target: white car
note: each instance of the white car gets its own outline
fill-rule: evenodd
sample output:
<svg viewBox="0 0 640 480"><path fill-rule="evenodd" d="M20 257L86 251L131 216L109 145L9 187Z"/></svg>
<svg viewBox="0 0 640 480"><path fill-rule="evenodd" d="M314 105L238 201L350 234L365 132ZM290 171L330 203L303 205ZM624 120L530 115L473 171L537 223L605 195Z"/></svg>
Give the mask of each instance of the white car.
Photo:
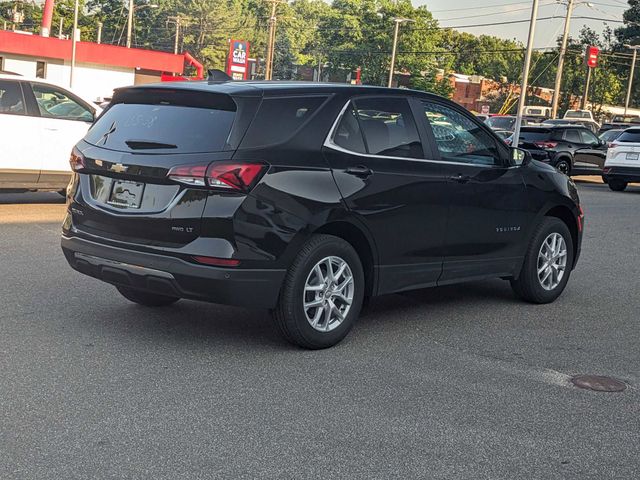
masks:
<svg viewBox="0 0 640 480"><path fill-rule="evenodd" d="M2 143L0 150L0 191L50 190L63 192L71 176L69 159L72 148L83 136L101 111L99 107L64 88L41 79L23 77L16 75L0 74L0 128Z"/></svg>
<svg viewBox="0 0 640 480"><path fill-rule="evenodd" d="M588 120L597 123L593 115L592 111L588 110L567 110L564 115L563 119L578 120Z"/></svg>
<svg viewBox="0 0 640 480"><path fill-rule="evenodd" d="M609 145L603 171L603 179L613 191L622 191L627 187L628 183L635 182L640 182L640 127L636 128L627 128L624 132Z"/></svg>

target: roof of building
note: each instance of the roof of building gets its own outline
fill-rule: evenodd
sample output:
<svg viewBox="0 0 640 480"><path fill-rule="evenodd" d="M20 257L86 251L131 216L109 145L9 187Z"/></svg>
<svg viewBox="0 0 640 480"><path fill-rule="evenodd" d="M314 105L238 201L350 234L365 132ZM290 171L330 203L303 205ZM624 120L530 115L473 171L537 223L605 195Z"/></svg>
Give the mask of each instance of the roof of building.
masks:
<svg viewBox="0 0 640 480"><path fill-rule="evenodd" d="M137 68L146 70L161 71L182 74L184 69L184 56L165 52L134 48L127 48L118 46L88 42L76 42L76 62L81 63L89 63L119 67ZM71 40L64 40L52 37L45 37L3 30L0 30L0 54L5 53L35 57L42 59L50 58L71 61L72 44Z"/></svg>

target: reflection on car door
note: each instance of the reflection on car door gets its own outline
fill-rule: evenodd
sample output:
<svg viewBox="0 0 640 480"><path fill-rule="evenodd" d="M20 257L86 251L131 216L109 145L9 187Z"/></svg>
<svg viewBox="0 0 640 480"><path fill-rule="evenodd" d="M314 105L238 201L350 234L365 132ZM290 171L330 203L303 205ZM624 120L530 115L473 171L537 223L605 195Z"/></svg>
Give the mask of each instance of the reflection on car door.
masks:
<svg viewBox="0 0 640 480"><path fill-rule="evenodd" d="M90 108L70 93L58 87L34 82L30 84L33 97L40 116L39 122L47 142L47 148L40 151L41 169L39 184L53 186L66 184L71 174L69 163L69 156L74 145L83 138L93 119L93 113Z"/></svg>
<svg viewBox="0 0 640 480"><path fill-rule="evenodd" d="M31 117L27 116L27 110L22 88L21 82L3 79L0 82L0 132L2 136L2 145L0 151L0 188L33 188L38 179L40 172L40 163L35 154L35 147L43 144L42 133L32 121Z"/></svg>
<svg viewBox="0 0 640 480"><path fill-rule="evenodd" d="M439 164L424 160L433 156L432 152L423 148L424 125L417 125L410 101L406 97L394 96L390 97L364 97L348 102L325 143L324 154L333 171L335 180L347 206L360 220L372 234L380 253L379 264L379 293L386 293L412 287L435 285L442 268L442 247L448 201L446 180Z"/></svg>
<svg viewBox="0 0 640 480"><path fill-rule="evenodd" d="M435 101L422 101L424 116L441 161L449 166L447 198L450 198L445 239L445 256L440 285L463 279L471 279L492 276L508 276L515 272L524 254L523 248L525 232L534 215L529 211L525 186L519 168L510 166L509 149L499 141L463 110Z"/></svg>
<svg viewBox="0 0 640 480"><path fill-rule="evenodd" d="M606 144L602 142L589 130L580 130L579 133L581 137L581 144L574 154L574 164L577 169L583 169L586 171L592 171L599 174L602 171L606 157Z"/></svg>

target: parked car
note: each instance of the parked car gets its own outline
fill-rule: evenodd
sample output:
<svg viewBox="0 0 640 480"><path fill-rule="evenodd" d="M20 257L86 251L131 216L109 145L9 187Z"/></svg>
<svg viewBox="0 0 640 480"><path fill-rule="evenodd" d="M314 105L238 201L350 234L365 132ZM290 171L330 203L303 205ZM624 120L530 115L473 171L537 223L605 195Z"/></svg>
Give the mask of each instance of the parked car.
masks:
<svg viewBox="0 0 640 480"><path fill-rule="evenodd" d="M625 130L609 147L603 173L603 179L613 191L624 191L629 183L636 182L640 182L640 127L633 127Z"/></svg>
<svg viewBox="0 0 640 480"><path fill-rule="evenodd" d="M552 120L548 120L540 124L544 126L567 125L572 125L581 126L589 129L593 134L598 134L600 130L600 124L590 120L570 119L556 119Z"/></svg>
<svg viewBox="0 0 640 480"><path fill-rule="evenodd" d="M564 119L579 120L587 120L595 122L595 119L591 110L567 110L563 117Z"/></svg>
<svg viewBox="0 0 640 480"><path fill-rule="evenodd" d="M495 115L497 116L492 116L485 121L485 122L491 129L496 130L505 130L513 132L515 128L516 122L516 116L506 115ZM533 122L523 117L522 121L522 125L528 125Z"/></svg>
<svg viewBox="0 0 640 480"><path fill-rule="evenodd" d="M583 218L575 183L549 166L533 161L524 150L509 148L472 114L456 104L435 95L402 89L289 82L185 82L118 89L109 107L74 149L71 161L75 173L69 189L68 211L63 224L62 250L74 269L115 285L123 296L140 305L165 306L184 298L273 310L277 326L287 340L306 348L330 347L345 337L358 317L364 298L419 288L497 277L509 280L516 293L529 302L548 303L560 296L580 253Z"/></svg>
<svg viewBox="0 0 640 480"><path fill-rule="evenodd" d="M63 192L72 176L69 164L69 154L74 145L83 137L101 109L66 89L44 80L0 73L0 131L5 140L0 155L0 190L24 191L31 190L50 190Z"/></svg>
<svg viewBox="0 0 640 480"><path fill-rule="evenodd" d="M612 142L616 140L624 131L626 129L616 128L618 129L613 129L607 130L599 134L598 136L602 141L607 143L609 148L611 142Z"/></svg>
<svg viewBox="0 0 640 480"><path fill-rule="evenodd" d="M579 174L601 174L607 152L607 143L601 140L588 129L581 126L560 124L556 125L522 127L518 146L529 151L534 159L547 163L566 175Z"/></svg>

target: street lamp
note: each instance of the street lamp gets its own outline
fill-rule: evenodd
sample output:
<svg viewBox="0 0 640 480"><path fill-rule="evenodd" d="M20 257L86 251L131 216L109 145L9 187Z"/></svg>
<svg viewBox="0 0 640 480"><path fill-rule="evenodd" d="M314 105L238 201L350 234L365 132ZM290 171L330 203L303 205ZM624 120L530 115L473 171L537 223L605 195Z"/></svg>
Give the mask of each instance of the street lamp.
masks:
<svg viewBox="0 0 640 480"><path fill-rule="evenodd" d="M133 21L134 10L139 10L145 8L158 8L158 4L146 4L138 6L134 6L134 0L129 0L128 18L127 29L126 48L131 48L132 37Z"/></svg>
<svg viewBox="0 0 640 480"><path fill-rule="evenodd" d="M633 50L633 54L631 66L630 74L628 82L627 92L626 96L625 103L624 115L627 116L628 106L629 106L632 87L634 73L637 54L638 49L640 49L640 45L633 45L625 44L624 46L629 49Z"/></svg>
<svg viewBox="0 0 640 480"><path fill-rule="evenodd" d="M415 22L415 20L404 18L394 18L395 27L394 28L394 36L393 41L391 62L388 83L388 87L392 86L393 75L395 66L396 53L398 37L399 29L400 24L404 23Z"/></svg>
<svg viewBox="0 0 640 480"><path fill-rule="evenodd" d="M557 114L562 78L564 59L566 54L568 39L570 31L570 22L574 7L583 4L590 8L594 7L592 3L583 1L576 2L575 0L567 0L567 11L565 19L564 29L558 63L554 87L554 93L552 101L552 108L551 115L552 119L555 119Z"/></svg>

